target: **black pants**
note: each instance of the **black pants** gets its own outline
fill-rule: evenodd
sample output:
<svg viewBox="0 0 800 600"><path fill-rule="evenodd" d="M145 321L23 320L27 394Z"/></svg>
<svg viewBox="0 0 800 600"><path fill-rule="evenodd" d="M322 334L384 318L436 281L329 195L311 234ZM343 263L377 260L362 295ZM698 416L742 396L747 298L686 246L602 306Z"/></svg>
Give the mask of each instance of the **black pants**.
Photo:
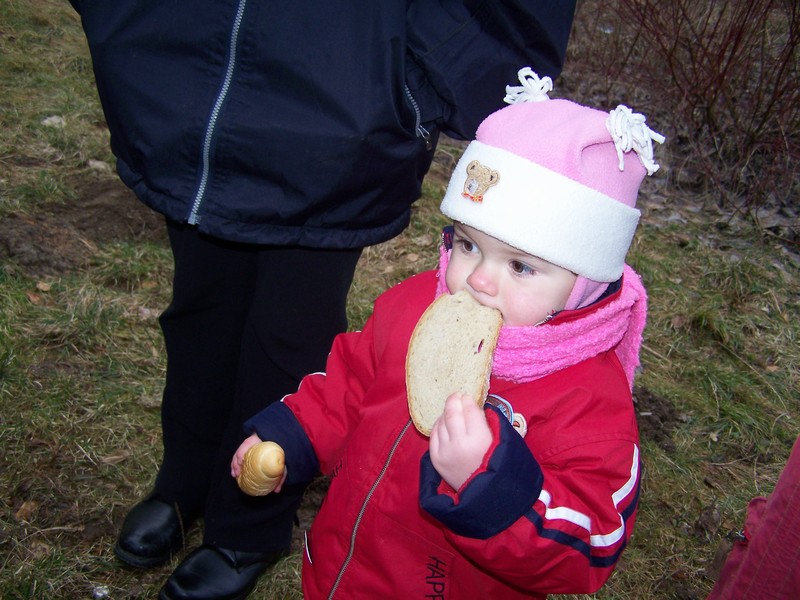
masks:
<svg viewBox="0 0 800 600"><path fill-rule="evenodd" d="M289 548L294 517L304 489L287 489L260 499L243 495L230 475L230 460L244 437L242 422L269 404L296 390L303 375L323 369L334 336L346 329L346 299L361 249L337 251L235 244L200 235L195 228L168 222L168 231L175 262L172 302L160 318L167 351L167 370L162 409L164 455L154 489L164 500L178 503L184 515L205 517L204 541L226 548L247 551L269 551Z"/></svg>

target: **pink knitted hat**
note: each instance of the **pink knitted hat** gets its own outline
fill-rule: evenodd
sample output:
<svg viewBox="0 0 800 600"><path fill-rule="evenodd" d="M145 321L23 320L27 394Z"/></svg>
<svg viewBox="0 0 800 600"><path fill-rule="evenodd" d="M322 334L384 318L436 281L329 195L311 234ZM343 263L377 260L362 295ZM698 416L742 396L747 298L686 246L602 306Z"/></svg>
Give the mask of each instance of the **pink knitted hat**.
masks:
<svg viewBox="0 0 800 600"><path fill-rule="evenodd" d="M607 113L564 100L547 98L553 84L549 78L540 79L529 67L519 72L520 86L507 88L506 102L513 104L488 116L478 128L475 141L470 143L456 167L441 205L443 214L505 242L512 246L580 275L567 309L589 304L587 299L600 295L608 283L620 278L640 213L635 207L639 187L645 175L654 173L659 167L653 160L652 140L663 143L664 138L646 127L644 117L623 106Z"/></svg>

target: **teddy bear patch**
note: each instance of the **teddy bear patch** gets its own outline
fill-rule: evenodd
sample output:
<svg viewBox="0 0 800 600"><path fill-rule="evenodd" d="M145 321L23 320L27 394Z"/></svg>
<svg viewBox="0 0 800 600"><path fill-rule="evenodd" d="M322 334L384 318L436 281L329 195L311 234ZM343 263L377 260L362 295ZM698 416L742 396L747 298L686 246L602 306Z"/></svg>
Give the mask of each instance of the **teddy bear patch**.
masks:
<svg viewBox="0 0 800 600"><path fill-rule="evenodd" d="M462 196L469 198L474 202L483 202L483 197L487 190L498 183L500 175L497 171L483 165L475 159L467 165L466 169L467 173L467 178L464 184L464 189Z"/></svg>

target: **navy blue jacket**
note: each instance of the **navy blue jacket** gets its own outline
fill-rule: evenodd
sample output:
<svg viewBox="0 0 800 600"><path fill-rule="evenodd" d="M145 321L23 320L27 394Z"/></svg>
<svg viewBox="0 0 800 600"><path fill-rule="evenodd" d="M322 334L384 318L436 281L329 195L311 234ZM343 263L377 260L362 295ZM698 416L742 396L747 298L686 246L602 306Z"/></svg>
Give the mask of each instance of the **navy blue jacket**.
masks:
<svg viewBox="0 0 800 600"><path fill-rule="evenodd" d="M120 177L149 206L174 221L195 224L203 233L233 241L326 248L354 248L386 241L408 225L411 205L418 197L440 131L469 140L483 117L501 107L505 84L516 84L517 69L529 65L541 75L557 76L562 66L575 5L574 0L465 1L439 0L285 1L271 0L71 0L82 19Z"/></svg>

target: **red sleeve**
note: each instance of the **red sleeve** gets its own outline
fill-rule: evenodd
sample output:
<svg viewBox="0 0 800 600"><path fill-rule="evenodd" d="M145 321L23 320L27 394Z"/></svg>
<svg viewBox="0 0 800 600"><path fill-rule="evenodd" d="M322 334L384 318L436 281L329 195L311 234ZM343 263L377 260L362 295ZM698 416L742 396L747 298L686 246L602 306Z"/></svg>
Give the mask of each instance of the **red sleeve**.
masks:
<svg viewBox="0 0 800 600"><path fill-rule="evenodd" d="M368 319L362 331L339 335L335 340L326 365L326 372L309 375L303 381L297 393L286 397L284 401L297 418L306 432L319 461L322 473L331 472L341 455L352 431L359 423L363 412L362 407L375 380L379 364L386 368L384 356L392 351L404 354L408 338L420 315L433 299L436 282L436 272L429 271L413 276L389 289L376 300L372 316Z"/></svg>
<svg viewBox="0 0 800 600"><path fill-rule="evenodd" d="M373 321L370 317L362 331L342 334L335 339L327 361L326 372L308 375L303 380L297 392L285 398L284 402L295 415L305 431L313 447L323 473L329 473L342 453L350 432L357 424L362 413L360 409L366 390L374 379L374 369L375 365L372 340Z"/></svg>
<svg viewBox="0 0 800 600"><path fill-rule="evenodd" d="M451 542L483 568L508 583L533 592L556 593L592 593L601 587L609 577L631 535L639 493L640 467L638 448L633 440L584 438L540 464L533 458L524 442L507 422L500 421L500 436L492 455L500 453L510 458L493 465L494 457L490 455L482 472L473 476L455 497L437 486L433 470L434 509L428 511L450 528ZM521 449L527 450L535 466L522 466ZM537 489L531 504L521 504L532 489ZM471 530L463 530L464 522L476 524ZM515 450L502 449L503 444L515 446ZM521 485L521 467L527 472ZM507 481L515 481L513 489L507 485Z"/></svg>

